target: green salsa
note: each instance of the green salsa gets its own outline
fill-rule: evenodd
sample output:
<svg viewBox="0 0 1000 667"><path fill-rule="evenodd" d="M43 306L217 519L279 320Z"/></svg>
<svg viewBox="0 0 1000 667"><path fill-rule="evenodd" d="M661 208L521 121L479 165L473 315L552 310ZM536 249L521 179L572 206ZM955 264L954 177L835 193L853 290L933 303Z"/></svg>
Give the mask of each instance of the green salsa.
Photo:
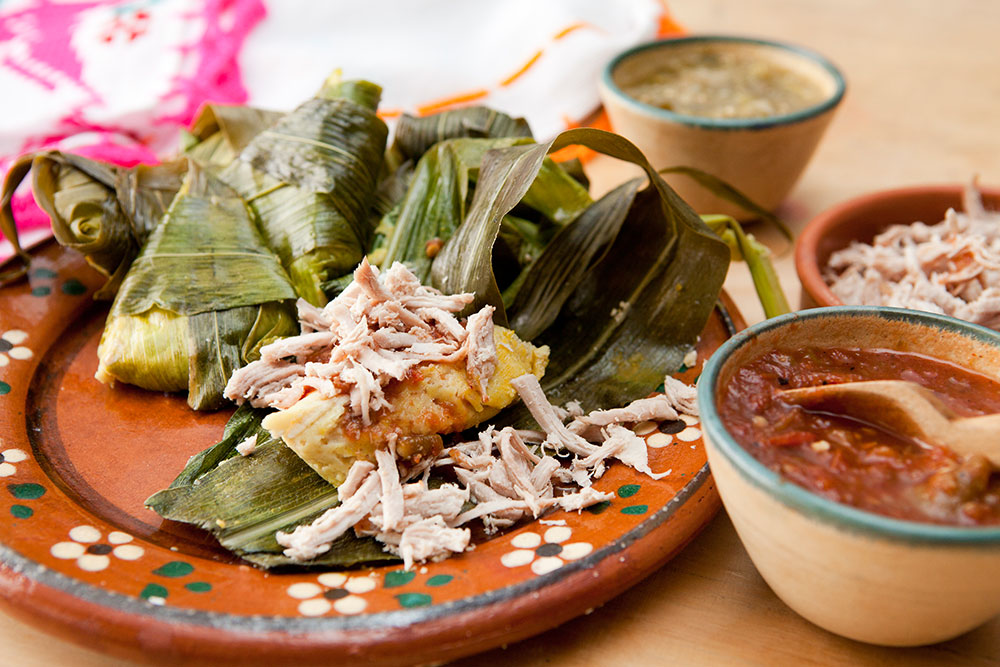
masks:
<svg viewBox="0 0 1000 667"><path fill-rule="evenodd" d="M642 102L681 114L712 118L760 118L788 114L820 103L826 96L822 87L815 81L782 65L743 51L718 49L705 45L693 48L678 49L651 75L623 87L626 94Z"/></svg>

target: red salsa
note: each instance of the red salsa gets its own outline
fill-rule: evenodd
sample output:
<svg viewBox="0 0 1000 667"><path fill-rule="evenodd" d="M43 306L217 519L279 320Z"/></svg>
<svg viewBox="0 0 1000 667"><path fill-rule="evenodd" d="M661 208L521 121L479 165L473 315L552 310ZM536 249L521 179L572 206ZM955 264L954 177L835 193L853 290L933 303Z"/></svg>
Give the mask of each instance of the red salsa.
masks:
<svg viewBox="0 0 1000 667"><path fill-rule="evenodd" d="M895 379L913 381L931 390L960 417L1000 412L1000 382L947 362L916 354L888 350L830 349L775 350L738 370L717 398L721 420L738 443L765 465L798 485L828 499L894 518L933 523L968 526L1000 524L1000 474L982 455L960 457L949 449L913 441L847 418L808 411L780 399L779 390L853 381Z"/></svg>

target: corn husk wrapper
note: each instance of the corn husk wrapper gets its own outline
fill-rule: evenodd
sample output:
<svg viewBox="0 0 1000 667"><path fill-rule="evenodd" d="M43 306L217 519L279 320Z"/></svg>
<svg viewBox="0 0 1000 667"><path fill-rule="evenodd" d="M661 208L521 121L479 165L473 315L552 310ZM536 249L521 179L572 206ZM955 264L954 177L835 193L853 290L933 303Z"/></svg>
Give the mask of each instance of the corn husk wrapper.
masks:
<svg viewBox="0 0 1000 667"><path fill-rule="evenodd" d="M578 144L637 165L647 173L643 181L616 189L560 233L547 246L530 268L510 314L516 332L538 332L531 340L551 347L550 364L541 385L555 405L578 399L586 410L620 406L650 393L667 373L675 371L707 322L717 300L730 261L730 249L669 186L630 141L611 133L585 128L566 131L549 143L495 149L484 158L475 195L465 221L435 258L431 274L431 284L447 293L474 292L477 296L469 311L491 304L496 307L494 319L499 323L508 319L493 268L493 245L505 217L531 186L547 152ZM533 422L522 407L513 407L497 418L502 423L529 425Z"/></svg>
<svg viewBox="0 0 1000 667"><path fill-rule="evenodd" d="M183 154L202 166L220 168L226 167L236 159L244 148L262 131L270 127L283 117L283 113L243 106L206 104L201 109L188 130L183 133L181 147Z"/></svg>
<svg viewBox="0 0 1000 667"><path fill-rule="evenodd" d="M116 170L114 185L120 207L133 228L136 241L141 248L165 214L181 186L189 165L185 159L175 159L156 165L140 164L128 169L120 168Z"/></svg>
<svg viewBox="0 0 1000 667"><path fill-rule="evenodd" d="M33 195L37 203L50 217L53 233L59 243L82 253L90 265L108 279L94 297L108 300L114 296L139 250L159 221L181 184L186 165L182 160L155 165L138 165L132 168L125 168L58 151L47 151L20 157L5 177L0 214L0 228L27 265L29 259L20 249L10 205L14 192L25 177L31 174Z"/></svg>
<svg viewBox="0 0 1000 667"><path fill-rule="evenodd" d="M591 270L606 256L619 232L642 184L641 179L632 179L611 191L586 210L576 223L561 230L549 244L531 249L537 258L528 270L523 272L518 283L507 289L503 295L503 304L512 314L511 326L522 336L531 340L544 331L556 320L562 307L579 283L584 272Z"/></svg>
<svg viewBox="0 0 1000 667"><path fill-rule="evenodd" d="M299 296L318 306L327 302L323 284L353 270L362 257L373 234L370 215L383 158L387 128L375 113L381 88L366 82L342 82L328 81L319 94L256 135L232 162L218 175L241 195L256 213L267 245L278 255Z"/></svg>
<svg viewBox="0 0 1000 667"><path fill-rule="evenodd" d="M336 488L321 478L300 458L279 440L272 437L260 424L265 412L245 404L234 413L220 442L192 458L182 473L169 488L158 492L147 500L145 504L165 517L194 524L216 535L221 545L250 562L264 568L277 568L299 564L284 556L274 536L277 530L289 531L299 524L308 523L339 502ZM310 562L311 567L342 567L362 563L396 559L371 538L358 538L350 531L335 543L331 550ZM236 445L253 436L257 437L255 453L246 457L237 454Z"/></svg>
<svg viewBox="0 0 1000 667"><path fill-rule="evenodd" d="M533 138L528 121L482 106L472 106L420 117L403 113L396 125L393 144L387 152L387 166L392 170L405 161L416 161L435 144L443 140L468 137L473 138L488 138L511 137Z"/></svg>
<svg viewBox="0 0 1000 667"><path fill-rule="evenodd" d="M403 114L396 123L393 144L387 149L381 178L372 212L376 234L369 248L369 262L380 266L385 258L386 247L399 213L399 205L411 184L416 164L424 154L438 142L459 138L532 138L531 130L526 121L485 107L475 106L446 111L422 117Z"/></svg>
<svg viewBox="0 0 1000 667"><path fill-rule="evenodd" d="M423 281L427 281L436 250L454 234L466 216L470 191L475 192L482 161L488 151L497 148L533 144L531 139L517 137L483 139L475 138L452 139L439 142L423 155L415 167L408 191L397 209L387 215L378 229L388 238L384 254L378 258L383 266L389 266L396 261L402 262ZM537 213L545 222L539 223L542 228L553 229L569 223L582 213L592 202L586 190L557 164L546 157L529 186L516 202Z"/></svg>
<svg viewBox="0 0 1000 667"><path fill-rule="evenodd" d="M18 187L30 170L33 156L27 155L16 160L4 177L0 194L0 232L11 243L14 253L12 260L9 267L0 272L0 285L5 285L18 280L25 276L31 262L31 255L21 246L12 208L12 200Z"/></svg>
<svg viewBox="0 0 1000 667"><path fill-rule="evenodd" d="M120 381L157 391L188 391L188 402L194 409L214 409L223 403L222 392L234 369L258 357L261 345L298 332L292 301L296 295L277 259L264 244L247 207L228 187L193 164L176 198L130 268L111 308L99 348L98 379L104 382Z"/></svg>

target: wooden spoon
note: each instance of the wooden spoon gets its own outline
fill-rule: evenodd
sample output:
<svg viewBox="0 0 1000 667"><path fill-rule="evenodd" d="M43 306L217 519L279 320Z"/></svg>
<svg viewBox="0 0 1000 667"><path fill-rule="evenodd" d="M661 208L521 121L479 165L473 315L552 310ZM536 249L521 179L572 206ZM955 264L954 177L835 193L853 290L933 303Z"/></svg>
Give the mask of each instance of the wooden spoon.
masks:
<svg viewBox="0 0 1000 667"><path fill-rule="evenodd" d="M806 408L850 417L884 428L890 432L931 444L947 446L961 456L981 453L996 467L1000 467L1000 413L960 419L927 389L915 383L898 380L841 383L780 391L781 398Z"/></svg>

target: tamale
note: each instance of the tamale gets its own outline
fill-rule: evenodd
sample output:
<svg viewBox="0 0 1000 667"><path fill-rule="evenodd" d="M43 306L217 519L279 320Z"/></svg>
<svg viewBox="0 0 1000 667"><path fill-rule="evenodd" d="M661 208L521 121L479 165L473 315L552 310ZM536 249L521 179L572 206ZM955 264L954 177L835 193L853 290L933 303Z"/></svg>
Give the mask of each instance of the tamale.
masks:
<svg viewBox="0 0 1000 667"><path fill-rule="evenodd" d="M321 285L352 270L361 259L373 232L369 212L374 200L388 129L375 113L382 90L377 85L362 81L341 82L336 76L327 81L316 97L306 102L255 136L230 165L219 175L245 199L257 215L266 242L279 257L299 296L318 306L328 301Z"/></svg>
<svg viewBox="0 0 1000 667"><path fill-rule="evenodd" d="M275 123L282 117L283 113L243 106L205 104L201 109L188 130L183 133L181 151L204 167L227 167L250 142L255 136Z"/></svg>
<svg viewBox="0 0 1000 667"><path fill-rule="evenodd" d="M113 304L98 348L99 366L96 376L102 382L120 381L157 391L188 391L188 403L195 409L213 409L223 404L222 392L233 370L256 358L262 344L298 332L292 301L296 295L278 260L264 243L245 203L229 188L196 165L191 165L182 187L126 275Z"/></svg>
<svg viewBox="0 0 1000 667"><path fill-rule="evenodd" d="M387 164L390 169L396 169L398 165L406 161L416 161L435 144L443 140L466 137L477 138L490 138L513 137L532 138L530 127L524 119L512 117L502 112L481 106L472 106L420 117L404 113L396 125L393 144L387 152Z"/></svg>
<svg viewBox="0 0 1000 667"><path fill-rule="evenodd" d="M384 446L391 434L402 433L395 446L400 459L415 459L432 454L434 443L440 448L442 434L464 431L491 418L514 401L518 395L509 381L527 373L541 377L544 373L549 351L546 347L539 348L521 340L509 329L496 326L494 330L498 359L496 369L487 386L488 399L484 401L468 376L463 363L432 363L419 367L419 373L393 387L390 400L392 408L380 413L370 425L360 427L347 413L345 403L338 397L328 397L319 392L310 393L289 408L268 414L261 424L272 436L280 438L323 478L335 485L340 484L353 463L360 459L374 461L374 450Z"/></svg>
<svg viewBox="0 0 1000 667"><path fill-rule="evenodd" d="M23 156L11 168L4 183L3 206L0 210L0 223L6 236L16 243L16 233L9 203L15 189L28 174L32 174L32 190L36 202L50 217L53 232L59 244L81 252L89 264L109 280L95 295L97 299L109 299L113 297L140 248L157 224L180 186L186 164L180 161L125 168L58 151L47 151Z"/></svg>

